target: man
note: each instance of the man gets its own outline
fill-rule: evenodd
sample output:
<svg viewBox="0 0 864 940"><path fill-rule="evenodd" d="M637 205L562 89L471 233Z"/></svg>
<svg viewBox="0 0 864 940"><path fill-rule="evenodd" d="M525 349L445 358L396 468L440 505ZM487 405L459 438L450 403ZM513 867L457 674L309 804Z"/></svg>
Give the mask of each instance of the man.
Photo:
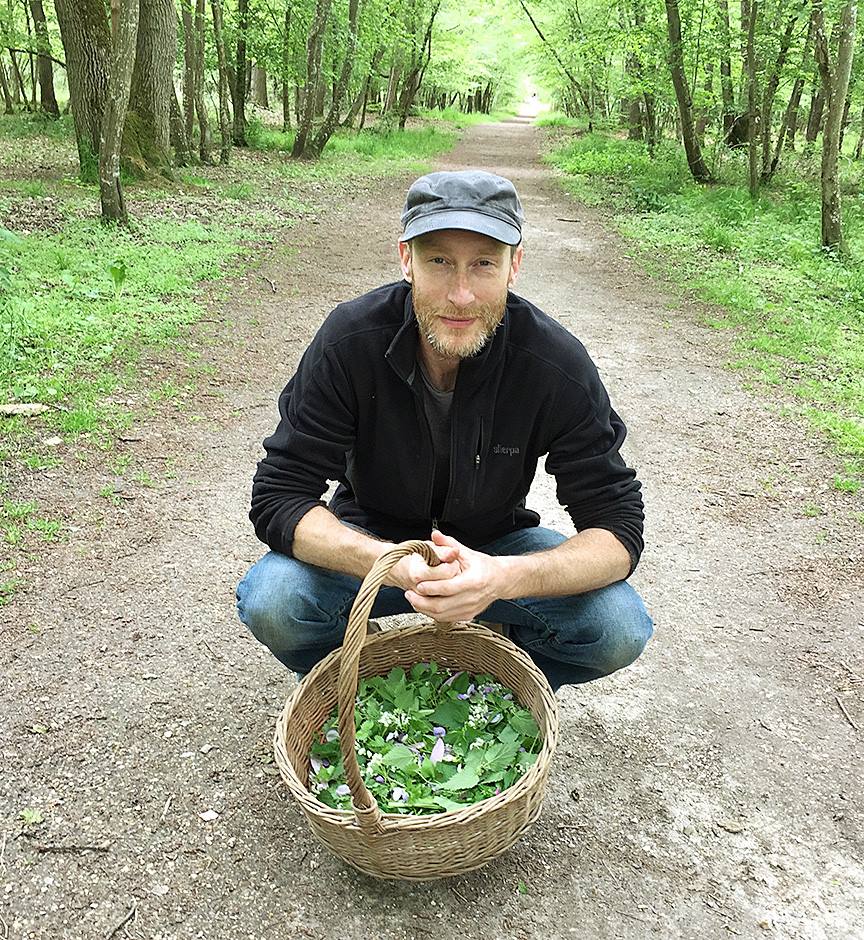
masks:
<svg viewBox="0 0 864 940"><path fill-rule="evenodd" d="M562 326L511 291L522 262L522 208L512 182L481 170L424 175L408 190L399 249L403 278L337 307L324 322L279 399L280 421L255 475L250 516L258 536L272 550L249 571L237 590L239 617L282 663L301 674L341 643L354 595L376 558L395 543L410 538L429 539L442 563L431 568L416 554L395 565L372 610L374 618L415 610L441 621L480 619L509 625L509 637L532 656L555 688L604 676L635 661L652 633L652 623L635 591L627 583L643 548L641 486L618 453L626 432L584 347ZM578 532L571 539L538 525L539 516L524 506L539 458L543 457ZM330 479L340 483L328 506L320 500Z"/></svg>

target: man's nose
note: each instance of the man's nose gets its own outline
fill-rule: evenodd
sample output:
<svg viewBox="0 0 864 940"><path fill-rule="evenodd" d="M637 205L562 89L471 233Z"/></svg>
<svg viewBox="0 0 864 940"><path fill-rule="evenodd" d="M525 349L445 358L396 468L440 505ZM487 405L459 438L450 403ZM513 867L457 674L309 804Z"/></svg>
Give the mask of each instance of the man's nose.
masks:
<svg viewBox="0 0 864 940"><path fill-rule="evenodd" d="M461 273L457 272L452 281L448 295L448 300L455 306L463 308L469 306L474 302L475 298L467 273Z"/></svg>

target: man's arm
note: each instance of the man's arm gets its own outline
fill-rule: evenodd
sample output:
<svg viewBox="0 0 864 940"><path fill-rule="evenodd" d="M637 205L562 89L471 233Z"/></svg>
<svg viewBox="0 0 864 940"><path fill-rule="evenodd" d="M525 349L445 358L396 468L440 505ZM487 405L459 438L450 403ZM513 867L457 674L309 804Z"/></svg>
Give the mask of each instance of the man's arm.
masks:
<svg viewBox="0 0 864 940"><path fill-rule="evenodd" d="M381 541L343 524L328 510L320 506L315 506L302 516L294 531L293 556L301 561L362 579L366 576L377 558L387 550L394 547L394 543ZM461 569L455 561L457 550L449 545L433 545L442 563L434 567L427 565L420 555L414 554L401 559L391 570L385 584L407 590L415 588L422 582L429 583L454 577Z"/></svg>
<svg viewBox="0 0 864 940"><path fill-rule="evenodd" d="M553 549L521 556L490 556L470 549L440 532L433 532L433 543L456 549L460 573L448 580L422 581L405 596L417 611L442 621L471 620L496 600L539 596L550 597L584 593L626 579L631 567L630 553L611 531L598 528L584 530Z"/></svg>

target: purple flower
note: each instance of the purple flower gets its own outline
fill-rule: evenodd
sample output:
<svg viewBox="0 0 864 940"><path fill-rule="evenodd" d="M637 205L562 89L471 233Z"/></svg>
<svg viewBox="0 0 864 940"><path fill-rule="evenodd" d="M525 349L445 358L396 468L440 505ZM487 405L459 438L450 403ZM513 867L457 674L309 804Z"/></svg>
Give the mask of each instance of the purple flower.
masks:
<svg viewBox="0 0 864 940"><path fill-rule="evenodd" d="M336 796L341 797L345 797L350 795L350 787L346 784L342 784L337 787L335 792Z"/></svg>
<svg viewBox="0 0 864 940"><path fill-rule="evenodd" d="M326 759L322 759L321 761L321 765L326 768L331 766L330 761Z"/></svg>
<svg viewBox="0 0 864 940"><path fill-rule="evenodd" d="M474 683L470 684L466 691L466 694L470 696L471 695L475 692L476 687Z"/></svg>
<svg viewBox="0 0 864 940"><path fill-rule="evenodd" d="M323 762L316 757L310 757L310 763L313 773L317 775L322 768Z"/></svg>
<svg viewBox="0 0 864 940"><path fill-rule="evenodd" d="M385 780L383 776L379 774L380 775L375 775L374 780L380 784L384 784Z"/></svg>
<svg viewBox="0 0 864 940"><path fill-rule="evenodd" d="M442 685L442 687L449 687L461 674L462 676L462 671L459 671L450 676Z"/></svg>
<svg viewBox="0 0 864 940"><path fill-rule="evenodd" d="M401 787L395 787L393 790L391 795L393 800L396 801L406 802L408 800L409 796L408 792L403 788Z"/></svg>
<svg viewBox="0 0 864 940"><path fill-rule="evenodd" d="M514 698L513 697L512 693L508 693L502 696L502 700L510 701Z"/></svg>
<svg viewBox="0 0 864 940"><path fill-rule="evenodd" d="M502 717L501 713L497 713L490 719L490 724L494 724L498 722L502 719Z"/></svg>
<svg viewBox="0 0 864 940"><path fill-rule="evenodd" d="M334 728L327 731L325 735L326 742L333 742L339 740L339 734L338 730Z"/></svg>
<svg viewBox="0 0 864 940"><path fill-rule="evenodd" d="M484 696L490 694L493 690L493 686L486 684L479 689Z"/></svg>
<svg viewBox="0 0 864 940"><path fill-rule="evenodd" d="M499 786L496 786L494 793L494 795L496 795L500 794L501 790Z"/></svg>
<svg viewBox="0 0 864 940"><path fill-rule="evenodd" d="M431 752L430 757L431 762L434 764L442 760L445 753L445 743L442 738L439 737L436 741Z"/></svg>
<svg viewBox="0 0 864 940"><path fill-rule="evenodd" d="M446 735L446 729L441 726L435 726L432 730L433 735L437 737L442 737Z"/></svg>
<svg viewBox="0 0 864 940"><path fill-rule="evenodd" d="M469 698L468 693L458 693L456 697L460 700L465 700Z"/></svg>

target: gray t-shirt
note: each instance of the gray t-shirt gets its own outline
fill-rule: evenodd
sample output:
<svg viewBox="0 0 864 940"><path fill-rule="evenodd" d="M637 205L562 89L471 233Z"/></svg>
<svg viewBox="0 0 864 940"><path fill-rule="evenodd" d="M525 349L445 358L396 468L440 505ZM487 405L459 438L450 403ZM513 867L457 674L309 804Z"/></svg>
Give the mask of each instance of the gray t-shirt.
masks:
<svg viewBox="0 0 864 940"><path fill-rule="evenodd" d="M450 480L450 451L451 411L454 391L441 391L433 385L422 365L419 363L422 380L423 400L425 413L431 430L435 460L435 467L431 515L437 520L442 514Z"/></svg>

